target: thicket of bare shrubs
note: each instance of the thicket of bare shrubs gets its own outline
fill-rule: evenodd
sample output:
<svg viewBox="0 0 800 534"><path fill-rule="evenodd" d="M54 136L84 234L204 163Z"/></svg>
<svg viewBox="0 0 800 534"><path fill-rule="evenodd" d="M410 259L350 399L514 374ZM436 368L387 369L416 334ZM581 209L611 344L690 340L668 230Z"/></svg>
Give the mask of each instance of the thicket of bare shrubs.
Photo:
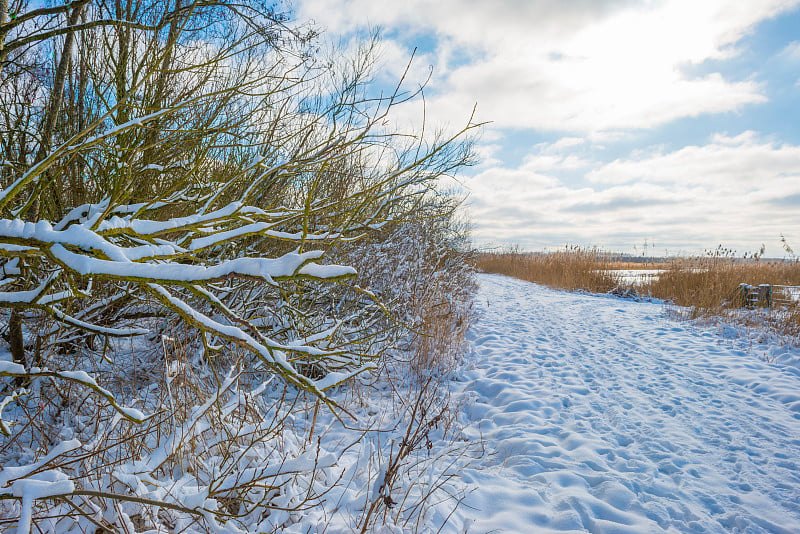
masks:
<svg viewBox="0 0 800 534"><path fill-rule="evenodd" d="M386 130L385 118L393 107L416 95L399 88L386 96L372 97L367 85L372 49L366 48L348 64L315 56L313 30L293 23L267 2L82 0L50 5L0 0L0 229L2 334L7 344L0 356L0 529L11 532L289 532L295 529L366 531L380 522L413 532L443 519L460 498L449 482L465 450L451 431L450 402L439 380L459 355L474 286L465 228L455 214L457 200L439 189L439 179L470 163L469 124L454 136L427 138Z"/></svg>

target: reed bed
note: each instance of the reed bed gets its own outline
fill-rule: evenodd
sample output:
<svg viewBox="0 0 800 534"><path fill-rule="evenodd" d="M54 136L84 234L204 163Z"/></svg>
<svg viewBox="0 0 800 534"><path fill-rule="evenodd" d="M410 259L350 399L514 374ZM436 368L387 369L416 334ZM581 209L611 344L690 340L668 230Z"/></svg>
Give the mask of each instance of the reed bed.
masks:
<svg viewBox="0 0 800 534"><path fill-rule="evenodd" d="M654 297L669 300L680 306L696 308L699 312L712 311L722 307L738 306L737 295L739 284L744 283L756 286L761 284L778 285L800 285L800 262L762 261L738 261L734 259L703 258L675 259L668 268L646 286L646 290Z"/></svg>
<svg viewBox="0 0 800 534"><path fill-rule="evenodd" d="M584 290L592 292L608 292L619 286L619 280L609 271L611 262L600 249L574 246L568 246L563 250L546 253L523 253L516 251L479 254L477 261L477 268L484 272L502 274L561 289L572 290Z"/></svg>

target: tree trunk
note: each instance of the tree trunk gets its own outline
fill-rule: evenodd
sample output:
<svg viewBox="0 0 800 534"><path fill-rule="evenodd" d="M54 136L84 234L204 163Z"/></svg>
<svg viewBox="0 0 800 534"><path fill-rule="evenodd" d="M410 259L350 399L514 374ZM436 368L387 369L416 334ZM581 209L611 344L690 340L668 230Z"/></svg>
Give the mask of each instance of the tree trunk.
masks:
<svg viewBox="0 0 800 534"><path fill-rule="evenodd" d="M0 27L8 22L8 16L9 0L0 0ZM2 72L2 67L5 57L5 39L8 32L4 30L0 30L0 72Z"/></svg>
<svg viewBox="0 0 800 534"><path fill-rule="evenodd" d="M8 339L12 356L14 362L24 366L26 366L26 362L24 349L24 343L22 331L22 315L18 308L12 309L8 325L9 330Z"/></svg>
<svg viewBox="0 0 800 534"><path fill-rule="evenodd" d="M74 31L66 34L62 51L56 71L47 112L43 120L39 147L34 159L34 164L44 159L47 155L51 148L54 127L63 102L65 84L75 38ZM9 343L14 361L24 365L25 360L23 335L22 330L22 312L15 308L12 312L9 322ZM30 220L34 222L38 221L42 207L40 201L44 192L41 188L31 208ZM84 5L79 5L68 16L67 25L71 26L76 25ZM49 175L45 174L41 179L44 185L49 181ZM35 361L32 365L38 365L39 361Z"/></svg>
<svg viewBox="0 0 800 534"><path fill-rule="evenodd" d="M42 160L46 157L52 146L53 133L57 118L62 106L64 97L64 90L75 40L75 32L70 32L66 34L61 56L55 72L49 105L41 129L41 140L34 160L34 164ZM79 5L69 14L67 22L68 26L77 25L83 6ZM34 222L38 221L41 210L40 198L37 197L34 202L30 218ZM44 184L50 181L49 172L41 179Z"/></svg>

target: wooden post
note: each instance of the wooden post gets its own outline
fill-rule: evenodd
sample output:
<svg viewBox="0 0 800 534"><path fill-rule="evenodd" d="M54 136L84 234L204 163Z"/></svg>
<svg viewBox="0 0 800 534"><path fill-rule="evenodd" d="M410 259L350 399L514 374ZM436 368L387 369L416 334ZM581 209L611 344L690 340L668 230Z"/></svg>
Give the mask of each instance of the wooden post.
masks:
<svg viewBox="0 0 800 534"><path fill-rule="evenodd" d="M772 306L772 286L768 284L762 284L758 286L759 304L769 308Z"/></svg>
<svg viewBox="0 0 800 534"><path fill-rule="evenodd" d="M745 283L740 283L739 286L736 299L736 303L737 307L746 307L748 304L748 297L750 289L749 285Z"/></svg>

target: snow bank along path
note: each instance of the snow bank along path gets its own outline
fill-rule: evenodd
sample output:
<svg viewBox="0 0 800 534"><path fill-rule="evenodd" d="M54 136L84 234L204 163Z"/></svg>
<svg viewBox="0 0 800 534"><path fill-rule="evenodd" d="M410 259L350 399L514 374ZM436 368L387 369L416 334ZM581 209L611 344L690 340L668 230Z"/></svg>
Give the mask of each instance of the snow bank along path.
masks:
<svg viewBox="0 0 800 534"><path fill-rule="evenodd" d="M755 354L739 350L716 333L666 319L660 304L562 292L497 275L481 275L480 316L470 333L473 349L471 368L464 373L465 414L472 437L483 436L489 454L462 475L476 487L459 513L471 532L757 532L800 533L800 368L778 363L765 363Z"/></svg>

